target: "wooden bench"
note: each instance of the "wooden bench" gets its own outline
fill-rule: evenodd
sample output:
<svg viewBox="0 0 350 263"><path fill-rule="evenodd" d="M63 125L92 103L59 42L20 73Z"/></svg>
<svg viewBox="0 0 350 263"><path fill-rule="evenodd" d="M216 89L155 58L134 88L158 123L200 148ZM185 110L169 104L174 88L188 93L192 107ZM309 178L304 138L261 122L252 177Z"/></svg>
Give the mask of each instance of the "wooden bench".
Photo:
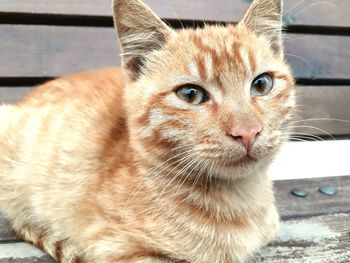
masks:
<svg viewBox="0 0 350 263"><path fill-rule="evenodd" d="M0 103L12 103L17 101L35 85L56 77L94 68L120 64L119 48L116 41L109 0L0 0ZM300 118L313 120L301 122L300 126L314 126L318 128L300 127L299 132L312 134L318 136L309 139L331 139L330 135L338 139L345 139L350 137L350 123L342 120L350 120L350 18L350 0L331 0L327 1L311 0L306 1L294 0L285 0L285 10L286 34L285 39L286 57L295 72L300 108ZM294 172L297 177L314 177L314 179L305 179L276 181L276 196L283 223L278 240L262 251L252 262L313 262L350 262L350 177L339 175L350 175L350 165L345 164L346 160L344 153L339 153L338 147L324 148L325 160L318 164L316 157L310 162L312 170L297 166L302 162L301 157L293 162L294 156L288 158L293 164L288 167L274 168L273 178L292 178ZM152 8L172 26L176 28L203 25L203 21L210 23L238 22L251 0L191 0L145 0ZM50 258L38 250L16 239L8 227L4 218L0 217L0 263L11 262L53 262ZM337 191L336 196L326 196L318 192L320 186L333 186ZM292 188L301 188L310 193L307 198L300 198L289 194ZM344 151L348 149L344 141L339 147ZM323 170L322 175L330 178L317 178ZM343 168L331 170L324 167ZM315 146L310 142L307 149ZM293 147L300 144L292 141ZM313 158L313 153L304 158ZM293 154L287 150L284 154ZM329 118L337 119L330 122Z"/></svg>

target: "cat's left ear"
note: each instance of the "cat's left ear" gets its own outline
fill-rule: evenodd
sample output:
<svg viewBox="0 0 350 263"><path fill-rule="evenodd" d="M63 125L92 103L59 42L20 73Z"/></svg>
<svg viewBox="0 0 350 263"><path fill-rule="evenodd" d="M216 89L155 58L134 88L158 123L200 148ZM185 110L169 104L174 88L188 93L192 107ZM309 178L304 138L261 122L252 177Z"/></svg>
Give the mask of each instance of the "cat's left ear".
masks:
<svg viewBox="0 0 350 263"><path fill-rule="evenodd" d="M136 79L141 74L145 64L147 55L153 51L161 49L168 40L174 31L168 26L140 0L113 0L113 8L115 25L122 49L123 63L124 68L129 76L133 79Z"/></svg>
<svg viewBox="0 0 350 263"><path fill-rule="evenodd" d="M282 35L282 0L255 0L251 5L241 22L238 24L242 25L242 24L260 36L264 36L269 42L274 53L279 56L283 56Z"/></svg>

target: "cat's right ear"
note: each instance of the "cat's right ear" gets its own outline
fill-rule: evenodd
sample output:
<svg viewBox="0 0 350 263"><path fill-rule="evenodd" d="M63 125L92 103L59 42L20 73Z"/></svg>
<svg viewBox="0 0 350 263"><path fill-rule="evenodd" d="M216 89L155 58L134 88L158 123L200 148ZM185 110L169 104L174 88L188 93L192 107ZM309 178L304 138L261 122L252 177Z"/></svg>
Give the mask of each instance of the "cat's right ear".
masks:
<svg viewBox="0 0 350 263"><path fill-rule="evenodd" d="M141 74L146 62L147 56L150 52L161 49L168 40L173 32L158 16L139 0L113 0L114 21L117 33L122 47L123 65L129 77L134 80L138 78Z"/></svg>
<svg viewBox="0 0 350 263"><path fill-rule="evenodd" d="M283 52L282 39L282 25L283 27L282 18L282 0L254 0L241 22L238 23L245 26L258 35L263 36L269 42L272 49L276 55L281 56Z"/></svg>

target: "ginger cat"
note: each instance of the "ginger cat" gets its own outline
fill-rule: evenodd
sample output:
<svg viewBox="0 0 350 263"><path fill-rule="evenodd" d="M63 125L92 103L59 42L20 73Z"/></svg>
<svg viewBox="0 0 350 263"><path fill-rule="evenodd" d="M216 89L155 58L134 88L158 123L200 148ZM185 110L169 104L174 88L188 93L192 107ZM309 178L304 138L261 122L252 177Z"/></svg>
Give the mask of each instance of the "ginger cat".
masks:
<svg viewBox="0 0 350 263"><path fill-rule="evenodd" d="M201 29L172 30L139 0L115 0L113 4L116 28L123 51L123 69L113 68L79 74L51 81L37 88L16 105L0 106L0 210L5 214L20 237L49 253L57 262L68 263L167 263L176 262L199 263L221 263L244 262L259 248L275 237L279 223L271 184L266 172L284 139L280 138L294 110L294 82L289 68L284 61L281 40L281 0L255 0L239 25L207 26Z"/></svg>

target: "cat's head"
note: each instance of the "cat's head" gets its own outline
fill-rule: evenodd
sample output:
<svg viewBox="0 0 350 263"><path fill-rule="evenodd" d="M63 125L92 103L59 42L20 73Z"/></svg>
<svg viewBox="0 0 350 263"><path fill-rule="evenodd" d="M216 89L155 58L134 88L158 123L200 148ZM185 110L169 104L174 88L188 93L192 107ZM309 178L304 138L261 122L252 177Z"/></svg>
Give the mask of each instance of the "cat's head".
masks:
<svg viewBox="0 0 350 263"><path fill-rule="evenodd" d="M269 163L283 140L285 126L294 108L294 84L289 67L284 63L282 43L281 0L255 0L239 25L217 26L208 26L198 29L187 29L176 31L169 27L146 6L140 0L114 0L115 23L123 52L123 65L126 75L125 103L133 149L152 162L164 161L170 158L193 166L213 168L225 175L237 169L256 167L260 163Z"/></svg>

